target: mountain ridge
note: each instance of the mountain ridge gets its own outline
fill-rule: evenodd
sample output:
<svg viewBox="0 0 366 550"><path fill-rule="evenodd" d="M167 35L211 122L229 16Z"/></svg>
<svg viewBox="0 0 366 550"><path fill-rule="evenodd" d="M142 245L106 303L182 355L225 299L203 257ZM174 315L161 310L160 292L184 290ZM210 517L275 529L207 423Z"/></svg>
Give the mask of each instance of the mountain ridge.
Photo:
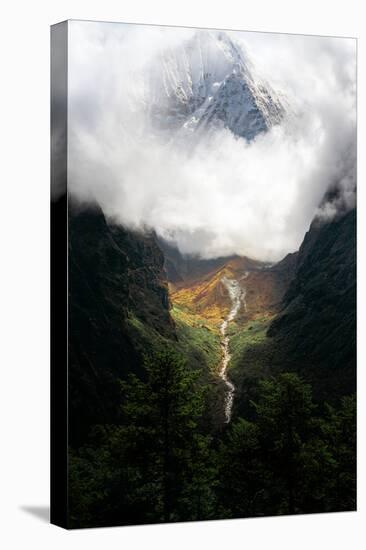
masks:
<svg viewBox="0 0 366 550"><path fill-rule="evenodd" d="M354 392L356 387L356 209L341 213L330 221L315 219L305 237L298 253L296 272L283 299L281 311L269 327L268 335L287 350L288 357L286 361L289 367L298 371L309 379L317 381L318 395L327 396Z"/></svg>
<svg viewBox="0 0 366 550"><path fill-rule="evenodd" d="M285 117L289 107L286 97L276 91L262 78L256 74L247 52L226 33L213 31L199 31L183 45L163 52L160 56L158 65L162 68L158 75L150 75L149 84L147 89L149 113L154 128L160 131L168 130L177 132L181 138L188 137L197 132L220 128L227 128L236 136L250 141L273 126L280 123Z"/></svg>

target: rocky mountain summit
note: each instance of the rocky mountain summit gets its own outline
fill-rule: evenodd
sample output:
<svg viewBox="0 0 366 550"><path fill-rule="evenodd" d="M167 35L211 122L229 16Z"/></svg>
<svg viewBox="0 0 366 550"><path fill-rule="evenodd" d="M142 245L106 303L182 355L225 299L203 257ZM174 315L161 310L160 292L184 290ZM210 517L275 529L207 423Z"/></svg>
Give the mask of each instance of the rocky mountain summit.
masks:
<svg viewBox="0 0 366 550"><path fill-rule="evenodd" d="M164 51L160 56L158 66L149 77L149 84L147 88L149 112L154 128L164 132L178 131L180 135L189 136L198 131L206 131L217 128L227 128L236 136L244 138L249 141L253 140L256 136L282 121L288 108L286 98L275 90L257 74L249 58L242 45L237 43L227 33L214 31L198 31L195 35L178 47Z"/></svg>

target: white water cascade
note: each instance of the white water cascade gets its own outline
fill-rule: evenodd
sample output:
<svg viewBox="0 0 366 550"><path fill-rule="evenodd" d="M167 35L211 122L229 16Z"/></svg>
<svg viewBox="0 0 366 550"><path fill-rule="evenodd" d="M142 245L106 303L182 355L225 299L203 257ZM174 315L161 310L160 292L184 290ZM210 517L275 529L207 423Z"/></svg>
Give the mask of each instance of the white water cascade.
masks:
<svg viewBox="0 0 366 550"><path fill-rule="evenodd" d="M228 291L232 306L227 316L223 321L220 327L220 331L222 338L221 342L222 352L222 361L220 366L219 375L224 382L227 388L227 391L225 399L225 422L229 423L231 419L232 409L234 399L235 387L233 383L227 378L227 369L231 356L229 350L229 337L227 334L227 330L229 323L235 319L239 311L241 305L242 303L246 311L246 290L241 286L239 281L235 279L229 279L224 276L221 280ZM247 271L241 279L245 279L248 275Z"/></svg>

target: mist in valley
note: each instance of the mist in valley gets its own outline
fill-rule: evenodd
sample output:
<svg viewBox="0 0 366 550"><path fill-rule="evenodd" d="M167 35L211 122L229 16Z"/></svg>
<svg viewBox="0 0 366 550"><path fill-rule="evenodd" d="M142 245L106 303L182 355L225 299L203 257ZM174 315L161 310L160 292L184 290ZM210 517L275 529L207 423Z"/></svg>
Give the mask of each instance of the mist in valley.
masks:
<svg viewBox="0 0 366 550"><path fill-rule="evenodd" d="M230 71L236 71L235 64L215 34L202 30L116 25L101 26L95 23L81 25L71 22L72 49L69 54L69 193L82 204L98 203L109 220L132 229L153 229L161 237L175 244L182 253L207 258L239 254L266 261L278 261L289 252L297 250L315 215L330 219L336 214L338 204L321 201L329 188L338 188L337 200L346 210L355 204L356 111L355 106L355 40L347 39L231 32L225 34L234 45L244 63L253 87L261 92L263 85L284 106L284 117L249 139L236 135L223 120L221 124L196 124L195 114L187 118L186 124L168 108L172 94L181 87L185 94L187 83L202 81L202 68L209 66L214 81L207 93L206 103L215 101L215 90ZM198 61L190 52L190 45L198 33L202 50Z"/></svg>

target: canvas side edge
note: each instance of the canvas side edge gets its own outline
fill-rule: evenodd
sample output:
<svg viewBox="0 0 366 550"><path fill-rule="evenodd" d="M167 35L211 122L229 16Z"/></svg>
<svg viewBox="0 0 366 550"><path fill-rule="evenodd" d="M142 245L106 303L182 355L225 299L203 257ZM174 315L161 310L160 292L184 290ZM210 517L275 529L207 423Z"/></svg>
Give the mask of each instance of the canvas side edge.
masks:
<svg viewBox="0 0 366 550"><path fill-rule="evenodd" d="M67 145L68 37L68 21L51 26L51 168L51 334L51 437L51 469L50 522L64 528L68 528L68 492L67 488L68 452L67 440L68 436L67 376L68 362L68 319L67 308L68 270L67 261L68 247L67 224Z"/></svg>

